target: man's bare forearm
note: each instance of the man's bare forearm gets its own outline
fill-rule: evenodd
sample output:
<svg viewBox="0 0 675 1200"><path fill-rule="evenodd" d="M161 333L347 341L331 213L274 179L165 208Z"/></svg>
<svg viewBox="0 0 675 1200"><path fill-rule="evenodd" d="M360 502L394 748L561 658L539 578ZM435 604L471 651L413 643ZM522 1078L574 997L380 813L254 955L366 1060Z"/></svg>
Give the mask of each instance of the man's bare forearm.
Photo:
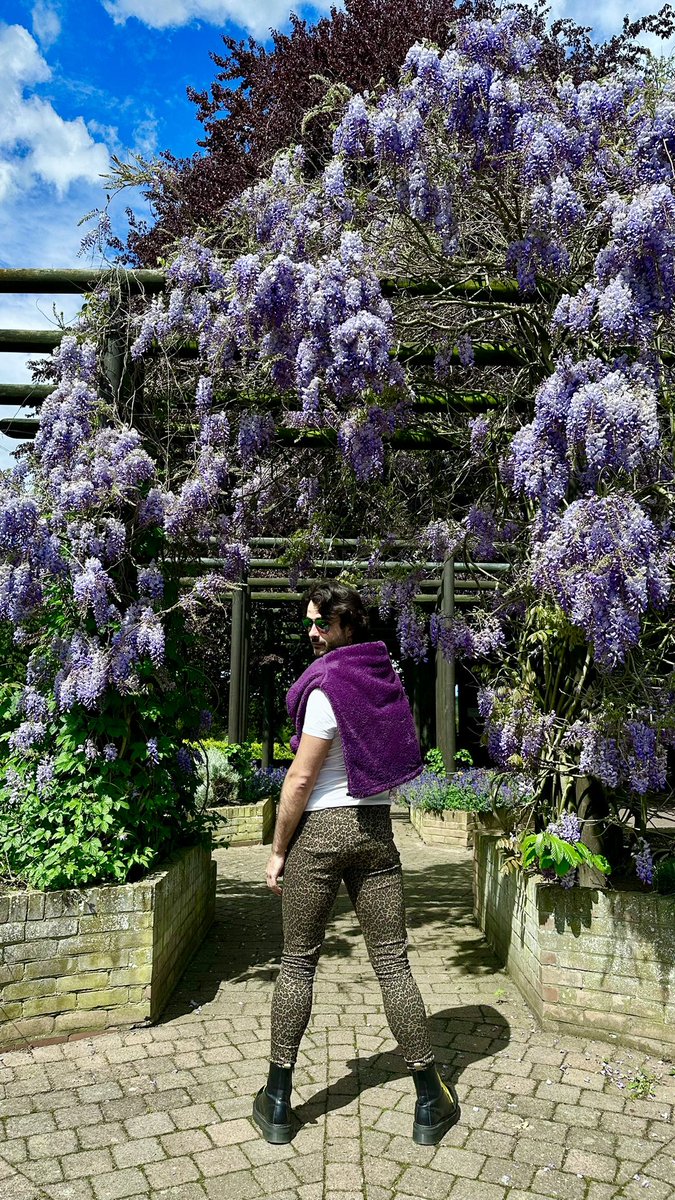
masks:
<svg viewBox="0 0 675 1200"><path fill-rule="evenodd" d="M275 828L272 851L278 854L285 854L292 836L305 809L311 790L311 782L300 779L295 781L289 773L283 785Z"/></svg>

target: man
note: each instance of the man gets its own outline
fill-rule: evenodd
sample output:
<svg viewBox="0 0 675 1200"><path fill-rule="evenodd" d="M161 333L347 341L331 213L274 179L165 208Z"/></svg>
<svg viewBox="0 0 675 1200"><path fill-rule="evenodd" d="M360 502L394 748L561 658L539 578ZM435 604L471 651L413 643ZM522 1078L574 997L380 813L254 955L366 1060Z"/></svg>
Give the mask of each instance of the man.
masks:
<svg viewBox="0 0 675 1200"><path fill-rule="evenodd" d="M284 947L272 1001L270 1070L267 1083L254 1099L253 1116L266 1141L276 1144L289 1143L293 1132L290 1101L293 1068L311 1010L314 975L326 927L341 881L345 883L363 931L369 957L381 986L387 1020L415 1082L417 1096L412 1137L418 1144L435 1144L461 1115L456 1093L439 1079L429 1038L423 1001L409 966L400 862L392 833L389 790L416 776L422 768L411 710L383 642L368 642L368 616L358 592L328 580L313 587L305 597L307 629L315 660L288 692L287 705L296 727L296 755L283 785L272 850L267 866L267 886L282 899Z"/></svg>

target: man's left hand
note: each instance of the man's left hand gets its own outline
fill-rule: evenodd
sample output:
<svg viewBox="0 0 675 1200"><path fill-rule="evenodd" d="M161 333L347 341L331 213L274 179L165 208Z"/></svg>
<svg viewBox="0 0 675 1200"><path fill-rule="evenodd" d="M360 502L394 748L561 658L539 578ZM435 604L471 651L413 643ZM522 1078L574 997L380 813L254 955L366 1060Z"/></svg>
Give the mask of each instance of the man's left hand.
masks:
<svg viewBox="0 0 675 1200"><path fill-rule="evenodd" d="M283 875L286 855L272 852L268 861L266 871L266 880L268 888L281 897L282 892L278 881Z"/></svg>

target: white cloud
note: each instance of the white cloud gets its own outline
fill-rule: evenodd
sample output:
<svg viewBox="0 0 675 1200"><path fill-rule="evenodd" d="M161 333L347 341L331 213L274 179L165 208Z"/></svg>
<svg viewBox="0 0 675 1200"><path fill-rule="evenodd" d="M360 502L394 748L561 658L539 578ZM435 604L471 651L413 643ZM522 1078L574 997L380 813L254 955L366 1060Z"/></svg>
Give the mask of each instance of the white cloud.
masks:
<svg viewBox="0 0 675 1200"><path fill-rule="evenodd" d="M131 17L136 17L148 26L158 29L181 26L195 20L199 20L218 25L230 20L258 37L266 37L270 28L286 25L291 11L309 6L289 0L160 0L102 0L105 9L117 24L123 24ZM331 6L331 0L312 0L311 7L321 12L328 12Z"/></svg>
<svg viewBox="0 0 675 1200"><path fill-rule="evenodd" d="M45 0L36 0L32 10L32 25L33 33L44 49L51 47L56 41L60 35L61 29L61 22L58 12Z"/></svg>
<svg viewBox="0 0 675 1200"><path fill-rule="evenodd" d="M621 31L625 14L632 21L661 8L661 3L650 4L648 0L600 0L590 8L587 0L550 0L550 21L562 18L570 19L583 27L592 26L593 34L597 40L603 40ZM638 41L647 46L657 55L670 53L672 49L672 41L665 42L645 33ZM536 5L536 0L525 0L529 5Z"/></svg>
<svg viewBox="0 0 675 1200"><path fill-rule="evenodd" d="M37 96L26 94L30 88L49 79L51 70L28 31L20 26L0 25L0 77L3 81L3 100L0 109L0 200L30 188L37 182L43 182L54 187L59 197L63 196L75 180L95 181L107 169L109 160L107 148L93 139L82 117L67 121L59 115L51 104Z"/></svg>

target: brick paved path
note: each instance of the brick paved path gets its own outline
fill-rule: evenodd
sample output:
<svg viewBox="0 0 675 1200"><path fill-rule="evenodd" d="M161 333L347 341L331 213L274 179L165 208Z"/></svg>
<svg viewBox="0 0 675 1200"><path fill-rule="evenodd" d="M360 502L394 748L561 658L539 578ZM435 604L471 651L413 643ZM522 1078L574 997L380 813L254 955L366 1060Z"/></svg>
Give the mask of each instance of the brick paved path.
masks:
<svg viewBox="0 0 675 1200"><path fill-rule="evenodd" d="M250 1119L251 1101L267 1070L269 1001L280 946L279 901L262 886L266 848L221 851L217 925L190 966L159 1026L0 1056L0 1197L4 1200L119 1200L146 1195L158 1200L244 1200L267 1196L280 1200L523 1200L527 1197L559 1197L568 1200L669 1200L675 1195L674 1078L671 1065L599 1043L542 1033L505 975L499 971L472 922L469 855L424 847L407 824L395 823L404 861L412 962L428 1006L438 1054L460 1094L464 1117L438 1147L416 1147L410 1138L414 1094L385 1024L380 997L346 898L340 896L318 972L313 1019L296 1072L295 1108L303 1123L291 1146L271 1148L260 1138ZM652 1098L631 1098L630 1086L640 1073L655 1076Z"/></svg>

